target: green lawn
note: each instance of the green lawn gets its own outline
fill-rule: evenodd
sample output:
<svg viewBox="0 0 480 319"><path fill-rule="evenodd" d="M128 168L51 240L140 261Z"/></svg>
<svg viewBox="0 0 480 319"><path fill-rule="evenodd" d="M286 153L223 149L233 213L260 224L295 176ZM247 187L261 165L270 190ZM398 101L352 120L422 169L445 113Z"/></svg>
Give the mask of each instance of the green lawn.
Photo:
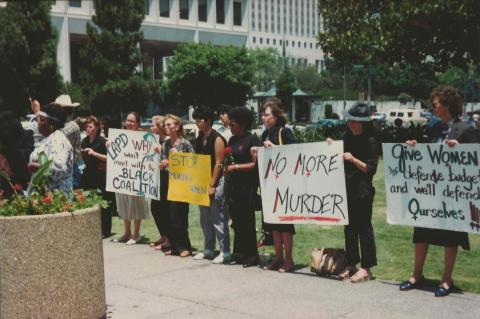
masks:
<svg viewBox="0 0 480 319"><path fill-rule="evenodd" d="M383 162L380 162L374 181L376 195L374 204L373 221L377 246L378 266L373 269L375 276L382 279L401 281L408 278L413 268L413 249L412 238L413 228L408 226L394 226L386 223L386 208L383 172ZM313 247L335 247L342 248L344 244L343 227L339 226L329 226L297 225L294 246L294 257L297 264L307 266L310 262L310 253ZM454 276L455 285L463 290L480 293L480 276L478 272L480 265L480 236L470 234L471 251L459 250ZM425 276L429 279L436 281L441 279L443 268L443 247L431 246L429 252L425 268ZM198 207L192 205L190 210L189 219L190 223L189 232L193 248L201 250L203 245L202 233L199 224L199 212ZM159 235L152 218L142 224L141 233L146 241L152 241L158 239ZM122 233L122 222L116 218L113 224L113 230L117 235ZM257 224L257 229L261 229L260 218L258 213ZM273 247L267 247L265 250L273 254Z"/></svg>

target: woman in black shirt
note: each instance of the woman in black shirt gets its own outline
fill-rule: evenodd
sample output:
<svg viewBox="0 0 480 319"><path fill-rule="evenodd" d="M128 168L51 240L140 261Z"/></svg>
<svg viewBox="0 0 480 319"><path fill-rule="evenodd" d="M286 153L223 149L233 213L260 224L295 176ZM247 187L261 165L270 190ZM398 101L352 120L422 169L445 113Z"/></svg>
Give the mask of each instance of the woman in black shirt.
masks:
<svg viewBox="0 0 480 319"><path fill-rule="evenodd" d="M371 268L377 264L375 238L372 223L372 208L375 190L372 184L372 180L377 168L378 160L377 140L373 137L373 130L368 105L363 103L355 103L346 114L348 129L344 136L344 155L343 155L345 171L349 224L344 227L347 268L340 276L344 278L351 277L351 282L356 283L366 281L372 278ZM357 270L356 265L359 261L362 267Z"/></svg>
<svg viewBox="0 0 480 319"><path fill-rule="evenodd" d="M296 143L292 130L286 127L287 118L280 106L280 100L276 99L268 99L262 106L261 110L263 123L267 129L262 133L262 140L264 147L270 147L274 145L280 145ZM282 273L294 270L294 263L292 255L293 245L293 236L295 232L294 224L272 224L264 223L263 227L265 231L271 231L275 249L275 258L271 264L263 269L273 270L277 270ZM283 259L285 251L285 260Z"/></svg>
<svg viewBox="0 0 480 319"><path fill-rule="evenodd" d="M107 156L106 139L100 135L100 124L96 117L92 116L85 121L87 137L86 137L81 141L82 156L85 163L85 168L81 180L82 189L100 189L104 198L105 199L111 202L115 201L114 194L105 190L106 186L106 164ZM101 220L103 237L108 237L111 235L112 219L110 206L107 208L102 208Z"/></svg>
<svg viewBox="0 0 480 319"><path fill-rule="evenodd" d="M224 168L224 173L227 177L226 182L229 196L228 201L229 212L232 219L235 234L234 241L234 252L237 256L237 260L243 263L243 267L250 267L258 264L258 255L256 235L255 218L255 209L253 203L258 186L258 176L256 168L256 156L250 154L251 148L259 145L260 143L257 137L248 132L253 122L254 117L251 111L244 107L235 107L229 111L230 127L233 136L229 140L228 145L232 150L234 163Z"/></svg>

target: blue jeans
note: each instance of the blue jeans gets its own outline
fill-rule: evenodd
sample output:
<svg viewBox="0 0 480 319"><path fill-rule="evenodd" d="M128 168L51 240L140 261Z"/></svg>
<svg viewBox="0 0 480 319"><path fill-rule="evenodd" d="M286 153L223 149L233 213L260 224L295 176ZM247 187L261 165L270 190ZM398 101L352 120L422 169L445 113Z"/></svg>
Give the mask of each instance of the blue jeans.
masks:
<svg viewBox="0 0 480 319"><path fill-rule="evenodd" d="M200 222L204 236L204 253L209 254L213 254L215 249L215 240L218 239L220 251L224 253L229 253L230 251L229 219L228 212L223 208L224 177L222 177L219 182L214 195L211 199L210 206L199 206L200 210Z"/></svg>

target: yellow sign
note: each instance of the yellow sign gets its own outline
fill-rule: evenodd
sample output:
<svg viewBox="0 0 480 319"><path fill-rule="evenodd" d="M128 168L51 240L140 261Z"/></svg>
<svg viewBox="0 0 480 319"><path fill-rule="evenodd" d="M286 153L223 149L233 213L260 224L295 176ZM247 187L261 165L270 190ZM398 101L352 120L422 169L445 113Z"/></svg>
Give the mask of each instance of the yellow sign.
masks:
<svg viewBox="0 0 480 319"><path fill-rule="evenodd" d="M171 201L185 202L205 206L210 206L210 200L208 192L211 179L211 162L210 155L202 155L190 153L172 152L169 156L169 186L167 199Z"/></svg>

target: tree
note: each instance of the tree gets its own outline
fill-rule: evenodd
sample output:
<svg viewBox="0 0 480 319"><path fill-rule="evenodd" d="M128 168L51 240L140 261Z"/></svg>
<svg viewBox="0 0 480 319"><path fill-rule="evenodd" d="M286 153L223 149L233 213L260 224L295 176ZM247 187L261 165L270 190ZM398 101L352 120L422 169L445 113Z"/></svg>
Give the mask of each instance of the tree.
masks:
<svg viewBox="0 0 480 319"><path fill-rule="evenodd" d="M352 1L338 5L338 1L328 0L319 2L320 13L323 19L323 28L318 37L323 50L330 56L343 63L373 63L377 61L392 63L405 64L433 63L437 71L445 70L449 65L455 65L465 69L469 62L480 63L480 0L454 0L420 1L410 0L398 1L378 0L372 1L368 0Z"/></svg>
<svg viewBox="0 0 480 319"><path fill-rule="evenodd" d="M295 91L297 87L296 80L294 75L290 67L286 65L283 71L280 75L276 82L277 91L277 95L282 101L285 111L290 111L292 104L292 95Z"/></svg>
<svg viewBox="0 0 480 319"><path fill-rule="evenodd" d="M280 72L280 57L277 50L273 48L257 48L249 50L249 54L251 58L253 63L254 75L253 83L255 91L265 91L269 90L277 78Z"/></svg>
<svg viewBox="0 0 480 319"><path fill-rule="evenodd" d="M4 9L0 8L0 66L0 109L9 109L19 114L24 114L29 108L28 96L38 99L43 103L51 102L58 96L62 82L56 62L56 33L51 24L50 17L50 11L51 1L10 1Z"/></svg>
<svg viewBox="0 0 480 319"><path fill-rule="evenodd" d="M132 111L143 113L152 95L158 88L158 83L147 79L140 66L143 58L140 48L141 43L143 39L143 35L139 30L144 17L144 0L118 0L114 2L106 0L95 0L95 14L92 18L93 25L88 22L87 27L88 40L87 44L80 54L84 64L80 70L79 75L85 94L89 96L92 109L96 114L109 114L114 115L121 111L125 112Z"/></svg>
<svg viewBox="0 0 480 319"><path fill-rule="evenodd" d="M179 46L169 64L167 73L169 94L171 95L184 106L194 105L192 106L204 105L213 109L222 104L227 104L235 106L244 105L248 95L251 91L254 76L253 71L253 62L246 49L232 46L216 47L211 44L200 44L192 43Z"/></svg>

